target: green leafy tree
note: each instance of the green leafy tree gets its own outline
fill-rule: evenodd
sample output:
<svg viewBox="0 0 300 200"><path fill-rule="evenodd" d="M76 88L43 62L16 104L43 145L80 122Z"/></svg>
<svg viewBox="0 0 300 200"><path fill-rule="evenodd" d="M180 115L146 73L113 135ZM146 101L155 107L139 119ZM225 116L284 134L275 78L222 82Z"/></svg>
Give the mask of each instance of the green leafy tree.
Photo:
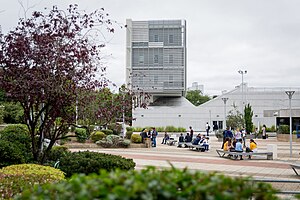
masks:
<svg viewBox="0 0 300 200"><path fill-rule="evenodd" d="M246 129L247 133L248 133L252 132L253 128L253 123L252 121L253 113L251 105L249 103L245 106L244 111L244 117Z"/></svg>
<svg viewBox="0 0 300 200"><path fill-rule="evenodd" d="M186 98L187 99L193 104L193 105L198 106L210 100L211 99L210 97L206 95L202 95L201 91L197 90L193 90L191 91L187 91Z"/></svg>
<svg viewBox="0 0 300 200"><path fill-rule="evenodd" d="M242 113L238 110L236 105L233 105L233 109L229 111L229 113L227 117L226 124L228 126L234 129L239 128L244 126L244 118Z"/></svg>

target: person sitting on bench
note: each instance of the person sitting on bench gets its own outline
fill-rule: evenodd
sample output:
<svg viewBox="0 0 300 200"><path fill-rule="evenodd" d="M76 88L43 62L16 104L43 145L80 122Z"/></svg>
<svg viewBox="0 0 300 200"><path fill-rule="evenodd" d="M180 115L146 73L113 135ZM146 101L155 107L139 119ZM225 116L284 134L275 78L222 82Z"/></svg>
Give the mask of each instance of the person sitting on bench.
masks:
<svg viewBox="0 0 300 200"><path fill-rule="evenodd" d="M204 146L204 151L208 151L209 149L209 137L204 137L203 141L199 144L203 144L201 145Z"/></svg>
<svg viewBox="0 0 300 200"><path fill-rule="evenodd" d="M170 138L168 134L166 133L168 132L165 132L164 137L161 144L166 144L167 140L170 140Z"/></svg>
<svg viewBox="0 0 300 200"><path fill-rule="evenodd" d="M243 150L242 139L240 139L238 140L237 141L235 149L235 152L243 152ZM242 155L240 155L240 160L243 160Z"/></svg>
<svg viewBox="0 0 300 200"><path fill-rule="evenodd" d="M198 145L201 139L201 135L199 133L194 140L192 142L193 145Z"/></svg>
<svg viewBox="0 0 300 200"><path fill-rule="evenodd" d="M253 140L255 139L250 139L250 148L249 146L250 151L248 152L257 152L257 143ZM249 155L249 159L251 159L251 155Z"/></svg>
<svg viewBox="0 0 300 200"><path fill-rule="evenodd" d="M184 137L182 133L181 133L179 137L178 147L182 147L182 144L184 144Z"/></svg>

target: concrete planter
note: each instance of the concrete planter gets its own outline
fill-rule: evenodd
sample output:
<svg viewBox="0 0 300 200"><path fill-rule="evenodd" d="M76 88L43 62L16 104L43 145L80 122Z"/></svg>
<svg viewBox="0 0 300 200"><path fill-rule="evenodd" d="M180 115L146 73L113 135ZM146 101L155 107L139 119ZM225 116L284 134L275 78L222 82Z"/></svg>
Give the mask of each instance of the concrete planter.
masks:
<svg viewBox="0 0 300 200"><path fill-rule="evenodd" d="M288 142L290 141L290 134L277 134L277 141ZM297 138L297 135L293 134L292 135L292 141L295 142L296 142L300 143L300 138Z"/></svg>

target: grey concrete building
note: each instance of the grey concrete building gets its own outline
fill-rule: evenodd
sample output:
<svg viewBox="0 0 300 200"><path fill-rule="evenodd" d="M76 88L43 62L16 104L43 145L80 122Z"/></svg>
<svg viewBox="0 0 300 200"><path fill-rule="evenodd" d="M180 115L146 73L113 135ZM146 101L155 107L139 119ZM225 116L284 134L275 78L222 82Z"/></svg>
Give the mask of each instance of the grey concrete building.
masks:
<svg viewBox="0 0 300 200"><path fill-rule="evenodd" d="M155 102L159 97L179 97L184 96L186 89L186 20L164 20L142 21L132 21L131 19L127 19L126 60L126 81L133 91L140 90L151 94L151 102Z"/></svg>

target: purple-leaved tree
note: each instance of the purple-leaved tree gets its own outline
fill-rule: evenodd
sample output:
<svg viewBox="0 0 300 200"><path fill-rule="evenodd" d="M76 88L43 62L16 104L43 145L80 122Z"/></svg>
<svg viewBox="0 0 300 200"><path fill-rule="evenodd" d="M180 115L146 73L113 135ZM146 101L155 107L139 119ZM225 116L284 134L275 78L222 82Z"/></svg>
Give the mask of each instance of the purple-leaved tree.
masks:
<svg viewBox="0 0 300 200"><path fill-rule="evenodd" d="M30 132L32 143L32 153L35 160L43 163L50 150L56 141L64 137L70 125L75 124L75 104L81 91L90 91L96 88L104 88L107 84L104 73L105 68L101 63L101 48L105 45L95 42L91 36L94 30L105 29L110 33L114 32L113 24L103 9L88 14L79 10L77 5L70 5L66 11L59 10L55 5L47 14L40 12L34 12L30 18L20 20L16 28L8 33L0 36L0 87L5 91L8 98L16 102L20 102L24 110L25 120ZM51 140L49 146L43 150L42 142L43 138L47 138Z"/></svg>

